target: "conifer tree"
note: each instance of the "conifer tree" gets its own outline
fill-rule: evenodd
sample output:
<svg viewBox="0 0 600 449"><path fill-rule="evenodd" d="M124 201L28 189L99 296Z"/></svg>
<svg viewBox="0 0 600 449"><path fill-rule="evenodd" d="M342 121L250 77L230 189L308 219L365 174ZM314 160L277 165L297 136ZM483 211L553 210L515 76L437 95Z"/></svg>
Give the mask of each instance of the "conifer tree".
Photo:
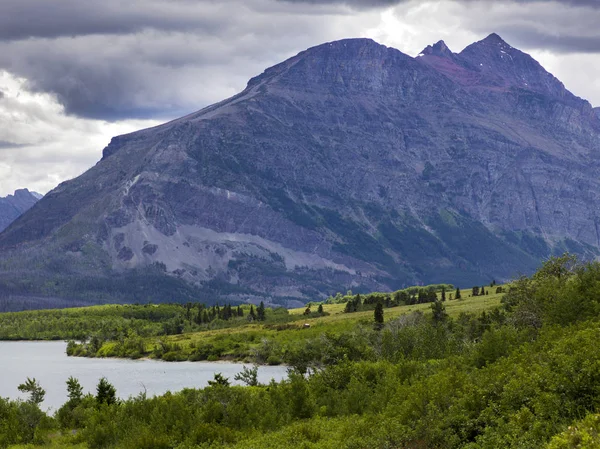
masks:
<svg viewBox="0 0 600 449"><path fill-rule="evenodd" d="M97 388L96 403L99 405L104 404L111 405L116 403L116 390L114 386L108 382L108 380L103 376L98 383Z"/></svg>
<svg viewBox="0 0 600 449"><path fill-rule="evenodd" d="M266 317L265 310L264 302L262 301L261 301L257 309L257 319L260 321L264 321Z"/></svg>
<svg viewBox="0 0 600 449"><path fill-rule="evenodd" d="M461 299L461 293L459 288L456 289L455 299Z"/></svg>
<svg viewBox="0 0 600 449"><path fill-rule="evenodd" d="M39 405L44 401L45 395L45 391L40 385L38 381L34 378L30 378L28 377L25 383L21 384L17 387L20 392L29 393L30 397L29 396L28 402L32 404Z"/></svg>
<svg viewBox="0 0 600 449"><path fill-rule="evenodd" d="M441 301L435 300L431 306L432 311L433 321L436 323L441 323L445 321L448 317L447 313L443 304Z"/></svg>
<svg viewBox="0 0 600 449"><path fill-rule="evenodd" d="M83 395L83 388L77 379L71 376L66 382L69 402L73 404L80 402Z"/></svg>
<svg viewBox="0 0 600 449"><path fill-rule="evenodd" d="M383 325L384 321L384 312L383 305L381 302L377 302L377 303L374 310L374 320L377 326L378 325Z"/></svg>

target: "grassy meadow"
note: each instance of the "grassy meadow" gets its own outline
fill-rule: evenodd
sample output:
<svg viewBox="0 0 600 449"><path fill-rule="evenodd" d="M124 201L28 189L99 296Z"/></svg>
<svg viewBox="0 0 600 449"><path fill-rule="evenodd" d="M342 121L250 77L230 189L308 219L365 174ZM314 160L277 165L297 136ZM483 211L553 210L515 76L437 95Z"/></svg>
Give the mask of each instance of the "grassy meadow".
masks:
<svg viewBox="0 0 600 449"><path fill-rule="evenodd" d="M177 333L141 336L130 330L111 340L97 341L94 356L138 354L175 360L215 357L265 363L284 363L289 367L287 380L260 384L252 367L235 376L247 386L234 386L218 372L206 388L185 390L150 398L144 395L119 401L111 384L100 380L96 393L84 395L76 378L65 382L69 400L51 416L39 409L44 389L31 378L22 386L30 397L24 401L0 400L0 448L155 449L292 449L500 449L597 449L600 445L600 262L578 264L569 256L550 259L534 276L513 281L505 293L470 297L471 289L461 291L463 299L383 308L383 323L375 323L377 305L366 295L355 313L352 303L324 304L321 313L315 303L308 315L305 308L287 311L266 309L263 319L250 321L239 314L225 322L187 323ZM73 342L71 351L87 349ZM191 308L181 307L185 316Z"/></svg>
<svg viewBox="0 0 600 449"><path fill-rule="evenodd" d="M207 360L231 360L258 363L278 364L285 363L284 353L291 348L304 345L309 341L314 341L323 335L337 335L354 330L361 326L372 327L374 310L368 310L351 313L344 313L345 303L339 304L323 304L323 317L316 313L317 305L311 306L311 315L304 315L306 308L289 309L289 314L293 319L285 323L250 323L237 327L166 336L162 341L174 349L170 352L158 354L154 351L157 345L155 339L150 338L145 341L145 354L150 357L156 357L171 360L194 360L199 348L206 348L209 353ZM445 301L444 305L449 317L458 318L460 314L477 314L484 311L488 311L499 306L503 293L495 293L482 296L470 297L471 289L461 290L462 299ZM427 316L431 315L431 303L418 304L393 307L384 309L384 320L389 321L414 312L422 312ZM99 355L110 355L112 347L108 346Z"/></svg>

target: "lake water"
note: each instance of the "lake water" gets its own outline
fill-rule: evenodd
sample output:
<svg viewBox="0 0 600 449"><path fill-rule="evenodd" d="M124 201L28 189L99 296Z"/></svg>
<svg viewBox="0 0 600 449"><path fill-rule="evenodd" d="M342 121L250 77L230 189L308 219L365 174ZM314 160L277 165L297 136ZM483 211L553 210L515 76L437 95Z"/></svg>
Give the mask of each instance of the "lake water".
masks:
<svg viewBox="0 0 600 449"><path fill-rule="evenodd" d="M115 387L120 398L128 398L146 390L148 397L162 394L168 391L174 392L186 388L200 388L206 386L208 381L213 379L214 373L220 372L234 384L238 383L232 378L243 369L244 364L200 362L168 362L148 360L96 359L73 357L66 356L66 342L0 342L0 397L15 399L28 397L18 392L17 387L29 377L35 377L46 391L45 400L41 407L55 412L67 399L66 386L65 382L70 375L78 379L86 392L94 394L97 383L101 377L106 377ZM286 368L281 366L266 366L259 368L258 378L261 383L268 383L271 379L280 380L287 376Z"/></svg>

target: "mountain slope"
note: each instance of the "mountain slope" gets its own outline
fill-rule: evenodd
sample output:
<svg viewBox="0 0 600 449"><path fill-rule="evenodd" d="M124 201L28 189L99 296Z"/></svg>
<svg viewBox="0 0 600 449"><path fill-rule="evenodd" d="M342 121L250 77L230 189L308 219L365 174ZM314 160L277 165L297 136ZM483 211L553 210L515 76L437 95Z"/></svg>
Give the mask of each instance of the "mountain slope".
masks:
<svg viewBox="0 0 600 449"><path fill-rule="evenodd" d="M14 192L14 195L9 195L6 197L0 199L0 232L10 225L14 220L33 206L33 205L43 196L34 192L31 192L27 189L19 189Z"/></svg>
<svg viewBox="0 0 600 449"><path fill-rule="evenodd" d="M600 162L600 119L589 103L576 97L529 56L509 46L495 34L454 55L441 41L414 58L366 39L343 40L313 47L253 78L241 94L165 125L114 138L95 167L76 179L63 183L0 235L0 251L14 263L0 274L9 294L52 295L101 300L168 300L202 295L204 300L266 298L277 301L314 299L343 289L382 290L420 282L480 283L533 271L541 258L566 249L592 257L598 254L600 235L598 170ZM40 260L37 282L30 274L31 260Z"/></svg>

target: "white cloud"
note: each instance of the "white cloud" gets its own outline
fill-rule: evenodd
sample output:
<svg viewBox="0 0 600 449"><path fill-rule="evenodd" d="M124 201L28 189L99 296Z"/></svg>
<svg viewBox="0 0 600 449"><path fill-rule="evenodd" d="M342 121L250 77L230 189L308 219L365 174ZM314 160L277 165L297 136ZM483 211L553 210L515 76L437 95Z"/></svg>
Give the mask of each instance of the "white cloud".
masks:
<svg viewBox="0 0 600 449"><path fill-rule="evenodd" d="M126 133L145 127L157 125L158 121L150 120L139 121L131 120L114 123L97 120L84 119L65 115L64 109L51 94L29 92L26 88L26 80L17 78L4 71L0 75L0 89L4 94L0 100L0 197L12 193L16 188L26 187L44 194L64 180L77 176L90 167L100 159L102 150L114 135Z"/></svg>

